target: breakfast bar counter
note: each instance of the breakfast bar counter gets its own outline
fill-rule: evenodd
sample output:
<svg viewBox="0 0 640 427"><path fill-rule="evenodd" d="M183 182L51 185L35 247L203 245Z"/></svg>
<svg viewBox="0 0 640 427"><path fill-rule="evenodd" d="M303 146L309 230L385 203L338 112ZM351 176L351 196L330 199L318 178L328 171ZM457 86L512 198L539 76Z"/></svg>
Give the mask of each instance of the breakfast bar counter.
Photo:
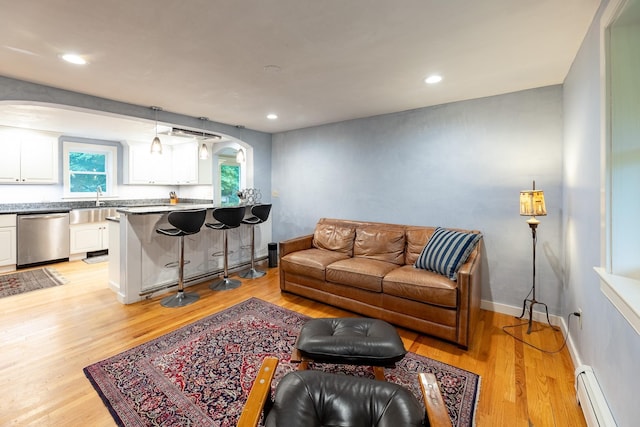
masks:
<svg viewBox="0 0 640 427"><path fill-rule="evenodd" d="M214 207L212 204L179 204L175 205L141 206L117 208L118 217L108 218L109 248L109 286L116 294L119 301L124 304L130 304L158 294L173 291L172 287L177 285L178 275L177 261L179 254L179 240L156 233L157 228L170 228L167 218L169 213L176 210L193 209L207 209L206 222L215 222L211 213ZM184 268L185 286L189 286L218 277L223 269L223 233L203 226L199 233L185 237L185 245L184 250L186 263ZM228 231L229 251L229 265L231 271L250 266L251 252L251 236L250 227L243 226ZM267 244L271 239L271 218L265 222L255 227L256 251L256 259L267 257Z"/></svg>

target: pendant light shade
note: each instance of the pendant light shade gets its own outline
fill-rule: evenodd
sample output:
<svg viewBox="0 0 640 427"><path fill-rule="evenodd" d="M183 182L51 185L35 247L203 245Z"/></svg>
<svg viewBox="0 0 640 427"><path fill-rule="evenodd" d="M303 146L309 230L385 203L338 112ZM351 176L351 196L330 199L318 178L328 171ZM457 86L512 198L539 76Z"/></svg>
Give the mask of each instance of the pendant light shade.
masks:
<svg viewBox="0 0 640 427"><path fill-rule="evenodd" d="M243 163L245 160L245 154L243 149L241 148L237 151L236 158L236 162L239 163Z"/></svg>
<svg viewBox="0 0 640 427"><path fill-rule="evenodd" d="M209 158L209 154L207 146L204 140L206 139L205 134L205 130L204 128L205 122L209 119L205 117L200 117L200 121L201 119L203 123L202 126L202 138L203 140L200 146L199 151L199 157L201 160L205 160Z"/></svg>
<svg viewBox="0 0 640 427"><path fill-rule="evenodd" d="M199 150L199 158L203 160L205 160L209 158L209 154L208 149L205 143L203 142L200 147Z"/></svg>
<svg viewBox="0 0 640 427"><path fill-rule="evenodd" d="M162 144L157 134L158 126L158 111L162 111L162 108L154 106L153 106L149 108L155 111L155 136L151 144L150 149L151 154L162 154Z"/></svg>

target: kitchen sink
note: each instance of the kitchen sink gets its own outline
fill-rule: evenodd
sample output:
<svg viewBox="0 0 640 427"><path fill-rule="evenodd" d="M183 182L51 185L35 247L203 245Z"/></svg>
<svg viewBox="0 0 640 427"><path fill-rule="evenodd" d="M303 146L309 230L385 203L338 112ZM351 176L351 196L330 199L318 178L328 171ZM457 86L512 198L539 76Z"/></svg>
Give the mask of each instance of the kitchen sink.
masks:
<svg viewBox="0 0 640 427"><path fill-rule="evenodd" d="M70 211L69 223L72 225L89 223L102 222L106 221L106 217L114 217L119 215L117 212L115 207L97 207L93 208L88 208L74 209Z"/></svg>

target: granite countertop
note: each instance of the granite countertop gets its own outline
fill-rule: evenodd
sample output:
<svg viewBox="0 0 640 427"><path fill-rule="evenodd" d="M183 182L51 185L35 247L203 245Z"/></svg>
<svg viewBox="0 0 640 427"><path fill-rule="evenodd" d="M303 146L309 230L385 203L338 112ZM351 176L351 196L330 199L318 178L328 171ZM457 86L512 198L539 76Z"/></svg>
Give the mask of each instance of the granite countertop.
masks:
<svg viewBox="0 0 640 427"><path fill-rule="evenodd" d="M197 209L213 209L214 207L213 203L203 204L194 204L180 203L175 205L140 206L128 207L122 207L117 209L117 213L137 215L165 213L178 210Z"/></svg>
<svg viewBox="0 0 640 427"><path fill-rule="evenodd" d="M196 199L182 199L178 205L170 205L167 199L133 199L129 200L106 200L102 201L101 208L120 208L118 209L132 208L141 209L139 213L153 213L150 211L144 211L144 209L150 210L157 210L157 212L166 212L180 208L184 209L205 206L212 209L213 205L210 200ZM50 213L60 213L68 212L74 209L78 209L97 208L94 201L88 200L84 201L54 202L28 203L14 203L0 204L0 214L15 214L22 215L27 214ZM170 208L168 209L159 209L161 208Z"/></svg>
<svg viewBox="0 0 640 427"><path fill-rule="evenodd" d="M19 209L11 209L7 211L0 209L0 214L15 214L19 215L36 214L45 214L62 213L66 213L70 212L71 208L32 208L27 207Z"/></svg>

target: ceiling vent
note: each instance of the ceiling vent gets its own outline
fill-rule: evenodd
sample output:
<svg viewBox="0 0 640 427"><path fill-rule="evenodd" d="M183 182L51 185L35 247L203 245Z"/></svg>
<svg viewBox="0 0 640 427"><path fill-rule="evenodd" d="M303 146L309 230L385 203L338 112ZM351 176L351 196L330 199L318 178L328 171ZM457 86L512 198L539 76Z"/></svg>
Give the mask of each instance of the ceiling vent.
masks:
<svg viewBox="0 0 640 427"><path fill-rule="evenodd" d="M172 127L170 131L166 132L167 136L168 135L179 137L195 138L199 140L203 140L214 139L219 140L223 138L219 135L210 133L202 131L193 130L182 128Z"/></svg>

